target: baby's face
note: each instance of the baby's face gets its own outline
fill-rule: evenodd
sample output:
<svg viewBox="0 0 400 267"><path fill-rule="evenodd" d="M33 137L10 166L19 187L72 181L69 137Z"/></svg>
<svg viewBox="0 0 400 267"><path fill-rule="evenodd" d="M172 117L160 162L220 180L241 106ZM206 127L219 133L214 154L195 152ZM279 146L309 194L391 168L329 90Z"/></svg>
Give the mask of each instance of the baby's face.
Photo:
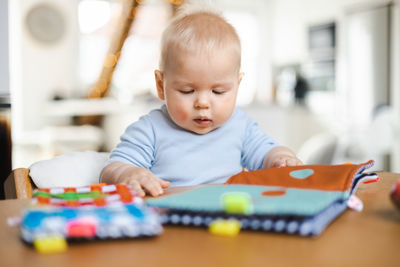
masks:
<svg viewBox="0 0 400 267"><path fill-rule="evenodd" d="M208 55L191 53L180 53L175 62L168 65L166 71L163 73L156 71L156 78L158 94L161 100L165 100L169 115L176 124L185 129L198 134L205 134L210 132L224 124L231 116L235 106L238 89L241 79L241 75L238 70L238 62L237 55L230 49L220 49Z"/></svg>

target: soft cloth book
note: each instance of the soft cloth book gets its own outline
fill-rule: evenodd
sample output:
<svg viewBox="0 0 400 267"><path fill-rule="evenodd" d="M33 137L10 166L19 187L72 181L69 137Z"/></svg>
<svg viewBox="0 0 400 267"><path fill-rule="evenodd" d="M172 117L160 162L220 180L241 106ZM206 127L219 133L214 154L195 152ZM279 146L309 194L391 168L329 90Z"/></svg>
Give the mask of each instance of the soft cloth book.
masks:
<svg viewBox="0 0 400 267"><path fill-rule="evenodd" d="M245 171L233 176L223 185L212 185L201 187L187 192L147 200L147 204L154 207L165 209L163 223L199 226L209 226L215 219L236 219L240 221L242 229L265 231L282 232L306 236L320 234L325 228L331 222L346 209L350 198L356 190L357 186L360 182L376 181L379 177L374 173L363 173L368 168L373 166L373 160L362 164L322 165L308 165L266 169L254 171Z"/></svg>

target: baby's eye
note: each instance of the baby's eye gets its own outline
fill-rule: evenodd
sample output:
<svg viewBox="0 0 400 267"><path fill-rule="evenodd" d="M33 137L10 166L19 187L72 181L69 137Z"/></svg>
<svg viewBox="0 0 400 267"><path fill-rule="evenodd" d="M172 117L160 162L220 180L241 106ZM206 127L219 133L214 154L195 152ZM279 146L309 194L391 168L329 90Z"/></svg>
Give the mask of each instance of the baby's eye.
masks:
<svg viewBox="0 0 400 267"><path fill-rule="evenodd" d="M194 92L194 90L179 90L180 93L185 94L190 94Z"/></svg>
<svg viewBox="0 0 400 267"><path fill-rule="evenodd" d="M225 91L221 90L213 90L212 92L217 95L223 94Z"/></svg>

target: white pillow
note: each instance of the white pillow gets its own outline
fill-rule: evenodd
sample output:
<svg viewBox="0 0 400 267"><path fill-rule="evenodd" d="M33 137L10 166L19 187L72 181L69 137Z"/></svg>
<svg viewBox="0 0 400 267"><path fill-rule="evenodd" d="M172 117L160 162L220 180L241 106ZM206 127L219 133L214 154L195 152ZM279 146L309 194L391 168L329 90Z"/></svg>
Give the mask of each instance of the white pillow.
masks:
<svg viewBox="0 0 400 267"><path fill-rule="evenodd" d="M35 184L38 188L61 187L76 187L99 183L99 176L102 169L109 157L109 153L89 151L84 152L72 152L46 160L39 161L33 164L29 167L30 171L30 176Z"/></svg>

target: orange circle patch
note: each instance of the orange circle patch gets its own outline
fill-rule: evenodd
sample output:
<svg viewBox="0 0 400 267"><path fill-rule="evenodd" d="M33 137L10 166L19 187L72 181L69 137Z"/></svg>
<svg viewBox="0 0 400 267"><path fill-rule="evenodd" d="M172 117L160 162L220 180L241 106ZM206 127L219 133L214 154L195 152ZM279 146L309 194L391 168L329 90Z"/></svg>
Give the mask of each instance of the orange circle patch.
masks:
<svg viewBox="0 0 400 267"><path fill-rule="evenodd" d="M262 192L262 196L268 196L266 197L275 196L281 196L286 194L286 190L282 189L283 190L276 190L264 191Z"/></svg>

